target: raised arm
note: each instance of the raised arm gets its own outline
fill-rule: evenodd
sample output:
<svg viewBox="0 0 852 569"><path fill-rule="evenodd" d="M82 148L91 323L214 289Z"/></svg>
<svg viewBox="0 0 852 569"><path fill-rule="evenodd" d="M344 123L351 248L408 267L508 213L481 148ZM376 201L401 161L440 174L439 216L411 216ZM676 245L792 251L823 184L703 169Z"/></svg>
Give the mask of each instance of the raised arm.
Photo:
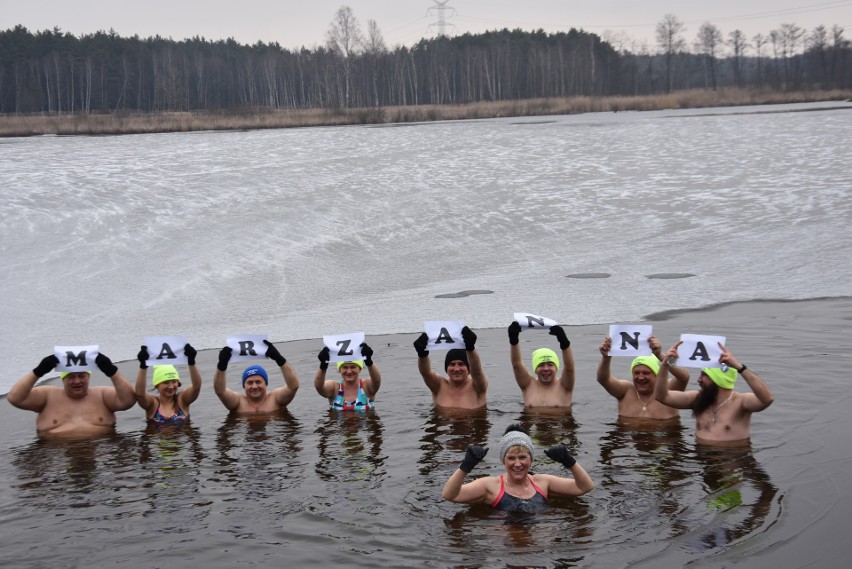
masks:
<svg viewBox="0 0 852 569"><path fill-rule="evenodd" d="M296 394L299 388L299 381L295 371L287 362L285 357L281 354L274 345L267 340L263 340L267 347L266 356L274 361L282 373L285 383L285 387L274 390L274 395L276 402L279 406L284 407L292 401Z"/></svg>
<svg viewBox="0 0 852 569"><path fill-rule="evenodd" d="M487 390L487 379L481 364L479 356L475 349L476 335L469 327L465 326L461 331L468 358L474 391L480 394L485 394Z"/></svg>
<svg viewBox="0 0 852 569"><path fill-rule="evenodd" d="M563 370L560 380L562 386L567 392L572 393L575 385L575 369L573 357L573 353L570 347L570 342L564 330L561 326L555 325L550 328L549 333L557 338L562 352L563 366Z"/></svg>
<svg viewBox="0 0 852 569"><path fill-rule="evenodd" d="M582 466L575 460L564 444L557 444L545 450L545 454L553 460L562 463L564 467L572 473L573 478L568 478L550 475L544 475L548 481L548 495L552 494L566 496L579 496L587 493L594 489L595 485L592 479Z"/></svg>
<svg viewBox="0 0 852 569"><path fill-rule="evenodd" d="M599 347L601 358L597 370L597 380L609 394L618 399L622 399L626 393L629 387L629 382L619 380L611 375L611 363L612 357L609 353L611 346L611 339L608 335Z"/></svg>
<svg viewBox="0 0 852 569"><path fill-rule="evenodd" d="M327 370L329 366L330 353L328 347L324 347L317 356L320 362L319 366L314 378L314 387L319 394L325 398L330 399L335 393L337 389L337 384L334 380L326 380Z"/></svg>
<svg viewBox="0 0 852 569"><path fill-rule="evenodd" d="M106 355L100 352L96 358L96 364L100 371L110 378L114 386L114 390L104 390L103 400L108 409L112 411L122 411L130 408L137 402L134 386L119 373L118 369Z"/></svg>
<svg viewBox="0 0 852 569"><path fill-rule="evenodd" d="M364 381L364 389L369 397L374 397L380 388L382 379L377 365L375 365L372 358L374 353L371 347L365 343L360 344L362 355L370 377Z"/></svg>
<svg viewBox="0 0 852 569"><path fill-rule="evenodd" d="M672 378L669 382L669 390L684 391L688 384L690 375L688 369L674 365L670 361L669 368ZM662 362L664 357L659 340L656 337L652 336L647 339L653 354Z"/></svg>
<svg viewBox="0 0 852 569"><path fill-rule="evenodd" d="M43 410L47 402L47 390L34 387L37 381L42 377L54 369L59 362L55 355L51 355L42 359L38 366L17 381L7 395L7 399L9 403L18 408L31 411L40 412Z"/></svg>
<svg viewBox="0 0 852 569"><path fill-rule="evenodd" d="M428 344L428 337L426 333L422 333L413 343L418 355L418 369L426 385L435 396L440 392L442 381L441 377L432 370L431 362L429 356L429 352L426 348Z"/></svg>
<svg viewBox="0 0 852 569"><path fill-rule="evenodd" d="M519 335L522 329L518 322L514 321L508 327L508 332L510 347L510 357L513 371L516 382L523 392L535 379L529 372L522 360L522 352L519 343Z"/></svg>
<svg viewBox="0 0 852 569"><path fill-rule="evenodd" d="M758 375L738 361L731 352L727 350L725 346L719 343L722 353L720 357L720 362L729 366L737 370L752 390L752 394L744 394L743 403L743 407L750 412L758 412L763 410L770 406L774 401L774 396L772 392L766 384Z"/></svg>
<svg viewBox="0 0 852 569"><path fill-rule="evenodd" d="M156 407L157 403L156 397L147 392L147 361L149 358L147 347L143 345L137 355L137 359L139 362L139 371L138 369L135 385L135 393L138 404L142 408L147 412Z"/></svg>
<svg viewBox="0 0 852 569"><path fill-rule="evenodd" d="M488 489L487 485L489 478L480 478L468 484L464 484L464 479L485 456L489 452L487 448L476 445L470 445L466 451L465 457L459 466L453 473L445 484L442 493L443 499L457 503L467 503L482 502L488 498Z"/></svg>
<svg viewBox="0 0 852 569"><path fill-rule="evenodd" d="M231 411L238 409L240 402L240 395L226 387L226 371L232 352L232 348L225 346L220 352L218 360L217 369L214 378L214 391L220 400L227 409Z"/></svg>
<svg viewBox="0 0 852 569"><path fill-rule="evenodd" d="M682 392L680 391L673 391L669 389L668 375L670 367L670 362L677 360L678 356L677 349L683 342L679 342L670 348L668 352L664 354L656 380L655 385L655 398L660 402L671 407L679 409L690 409L698 393L697 391Z"/></svg>
<svg viewBox="0 0 852 569"><path fill-rule="evenodd" d="M279 406L284 407L288 405L294 398L299 388L299 381L296 373L294 369L290 364L285 362L280 368L286 385L282 388L276 389L274 393L276 402Z"/></svg>
<svg viewBox="0 0 852 569"><path fill-rule="evenodd" d="M185 405L189 406L197 399L200 394L202 382L200 371L196 365L197 352L188 342L184 347L184 352L187 357L188 368L190 376L191 384L180 392L180 396Z"/></svg>

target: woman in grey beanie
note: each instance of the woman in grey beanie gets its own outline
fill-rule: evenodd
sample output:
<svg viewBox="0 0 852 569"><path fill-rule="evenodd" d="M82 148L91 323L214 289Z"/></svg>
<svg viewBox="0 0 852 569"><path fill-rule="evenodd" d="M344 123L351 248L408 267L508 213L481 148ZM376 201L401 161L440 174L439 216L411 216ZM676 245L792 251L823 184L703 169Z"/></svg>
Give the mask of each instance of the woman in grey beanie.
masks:
<svg viewBox="0 0 852 569"><path fill-rule="evenodd" d="M465 458L443 487L443 499L458 503L487 503L496 509L508 511L538 511L547 503L548 496L580 496L589 492L594 488L594 483L589 475L573 457L564 444L555 445L545 450L545 455L562 464L571 471L573 478L563 477L547 474L529 474L535 452L535 447L528 433L516 423L508 427L499 442L499 453L506 472L498 476L485 476L465 484L464 479L485 456L489 449L475 445L468 447Z"/></svg>

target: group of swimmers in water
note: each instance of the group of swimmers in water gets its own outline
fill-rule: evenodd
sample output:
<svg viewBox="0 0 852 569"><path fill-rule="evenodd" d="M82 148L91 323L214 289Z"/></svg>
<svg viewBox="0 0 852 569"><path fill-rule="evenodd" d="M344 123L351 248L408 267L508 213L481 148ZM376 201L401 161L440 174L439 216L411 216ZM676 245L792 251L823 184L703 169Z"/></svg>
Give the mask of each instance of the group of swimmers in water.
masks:
<svg viewBox="0 0 852 569"><path fill-rule="evenodd" d="M680 409L691 409L696 419L696 437L701 443L720 444L749 440L751 413L762 411L773 402L773 394L763 380L721 345L720 367L700 369L699 389L686 391L690 371L676 365L679 342L663 353L659 341L653 336L647 339L653 355L636 357L631 364L632 381L615 378L611 373L611 339L607 336L599 347L601 355L596 379L617 401L620 417L664 421L676 418ZM191 382L184 389L177 369L171 365L153 365L152 393L148 391L148 350L143 345L138 354L139 366L135 386L125 379L110 359L100 352L94 363L112 382L112 386L89 386L91 372L60 372L62 386L36 385L39 379L51 372L60 362L55 355L48 356L14 385L6 398L14 407L37 412L36 429L43 436L91 437L104 434L115 427L115 413L139 404L149 422L162 425L179 424L189 420L191 404L199 397L202 380L196 362L197 351L188 343L184 347ZM489 450L473 444L442 490L443 499L459 503L487 503L498 509L532 511L547 501L547 496L579 496L592 491L595 483L563 443L549 447L543 454L570 470L571 478L530 472L536 449L528 433L519 425L510 425L497 445L506 475L481 477L467 483L463 481ZM575 378L572 345L561 325L550 326L548 333L556 338L562 355L546 347L532 351L532 374L523 361L518 339L523 328L515 321L508 328L512 369L527 408L571 408ZM476 349L477 335L466 326L461 330L464 348L446 350L443 376L433 370L428 347L429 338L424 332L413 342L418 358L418 369L437 407L474 410L485 407L488 382ZM230 347L220 349L214 381L214 392L229 411L242 414L270 414L287 407L299 390L299 378L290 364L272 343L266 340L266 357L276 363L285 385L269 390L269 374L261 365L250 365L242 371L242 394L227 388L226 372L233 353ZM328 401L330 408L344 412L371 410L382 379L370 345L361 343L361 359L335 362L340 380L326 378L331 357L327 347L320 351L313 387ZM739 375L746 381L752 393L733 391ZM366 367L368 377L360 377Z"/></svg>

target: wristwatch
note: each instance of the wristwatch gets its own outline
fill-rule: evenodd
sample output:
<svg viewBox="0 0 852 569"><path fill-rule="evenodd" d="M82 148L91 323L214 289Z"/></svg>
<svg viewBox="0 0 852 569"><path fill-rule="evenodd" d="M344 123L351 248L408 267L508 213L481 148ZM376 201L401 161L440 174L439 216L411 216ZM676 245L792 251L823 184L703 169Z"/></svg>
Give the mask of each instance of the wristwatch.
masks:
<svg viewBox="0 0 852 569"><path fill-rule="evenodd" d="M747 369L748 369L746 365L744 364L737 370L740 375Z"/></svg>

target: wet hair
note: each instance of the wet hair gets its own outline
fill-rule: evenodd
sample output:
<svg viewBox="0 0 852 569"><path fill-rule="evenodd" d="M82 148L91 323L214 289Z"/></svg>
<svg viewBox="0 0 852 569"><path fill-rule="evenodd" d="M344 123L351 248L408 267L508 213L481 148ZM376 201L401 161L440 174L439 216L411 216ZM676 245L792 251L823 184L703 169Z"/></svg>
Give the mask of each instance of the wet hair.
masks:
<svg viewBox="0 0 852 569"><path fill-rule="evenodd" d="M705 411L715 403L720 388L712 381L707 385L701 387L697 396L692 405L693 416L697 416Z"/></svg>

